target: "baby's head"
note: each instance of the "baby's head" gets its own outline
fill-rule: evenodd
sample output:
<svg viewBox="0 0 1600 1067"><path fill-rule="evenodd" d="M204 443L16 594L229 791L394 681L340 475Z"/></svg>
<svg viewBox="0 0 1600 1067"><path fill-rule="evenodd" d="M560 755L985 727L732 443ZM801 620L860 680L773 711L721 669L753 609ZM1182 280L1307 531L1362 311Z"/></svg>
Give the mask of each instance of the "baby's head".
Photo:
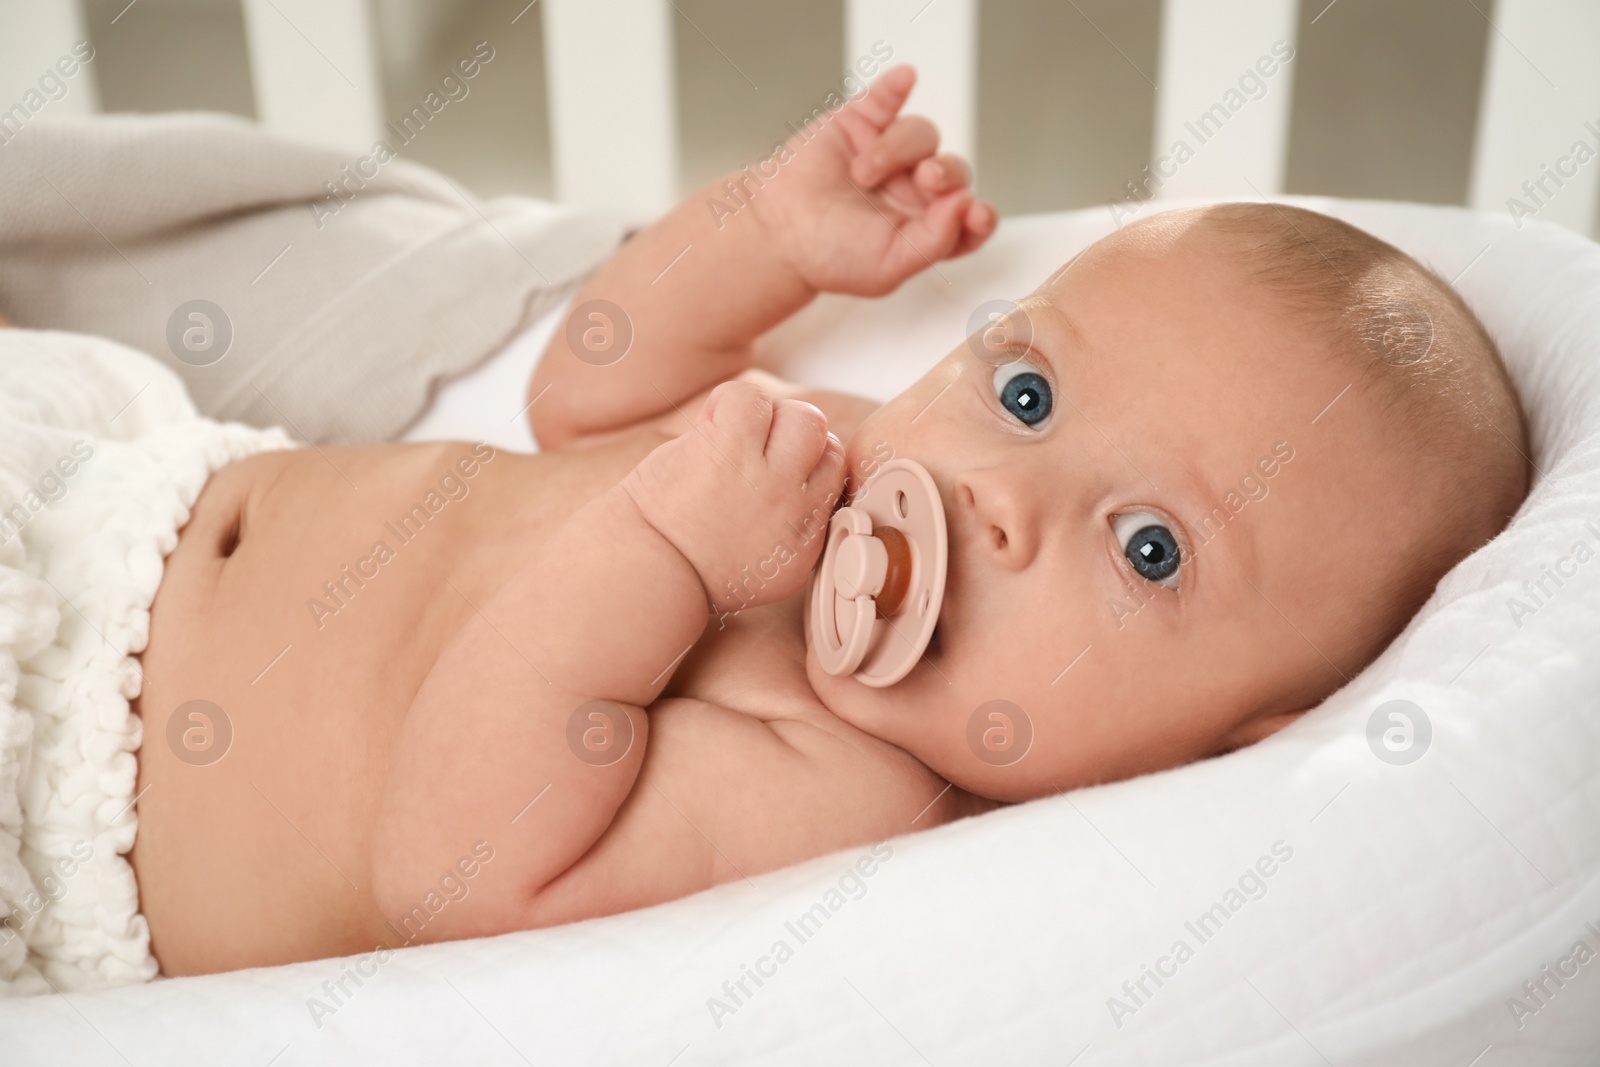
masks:
<svg viewBox="0 0 1600 1067"><path fill-rule="evenodd" d="M1453 289L1402 252L1349 225L1301 208L1234 204L1160 214L1101 240L1063 267L1000 324L1012 345L968 341L865 421L847 445L849 471L866 473L891 454L916 459L933 475L946 507L951 555L941 620L927 655L901 683L880 690L824 673L812 652L807 671L819 698L847 722L903 748L961 787L998 799L1023 799L1181 764L1256 742L1312 708L1384 650L1452 566L1500 531L1523 501L1529 477L1524 419L1493 342ZM1007 722L1028 744L1004 744Z"/></svg>

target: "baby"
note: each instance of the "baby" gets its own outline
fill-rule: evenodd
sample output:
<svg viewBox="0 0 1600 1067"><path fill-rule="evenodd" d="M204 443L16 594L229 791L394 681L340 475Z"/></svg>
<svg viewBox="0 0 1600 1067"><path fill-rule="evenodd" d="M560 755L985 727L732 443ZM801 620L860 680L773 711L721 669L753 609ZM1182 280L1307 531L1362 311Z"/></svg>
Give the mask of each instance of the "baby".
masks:
<svg viewBox="0 0 1600 1067"><path fill-rule="evenodd" d="M1450 288L1396 249L1331 218L1275 205L1229 205L1157 215L1096 243L887 405L787 384L751 370L754 341L824 291L881 296L935 262L980 247L998 221L925 120L899 116L913 76L899 67L820 128L780 149L773 176L736 175L713 192L732 215L695 196L634 238L587 282L528 387L536 456L456 443L262 451L211 476L165 565L143 658L135 868L153 951L167 974L211 972L557 924L667 901L725 882L993 808L1223 753L1266 737L1320 702L1382 651L1453 565L1502 529L1528 484L1523 418L1492 341ZM934 643L905 680L883 689L824 672L804 639L805 592L824 539L808 534L891 455L925 465L941 494L949 529L949 575ZM186 760L168 739L200 700L225 711L233 739L224 760ZM631 329L631 345L616 359L605 330Z"/></svg>

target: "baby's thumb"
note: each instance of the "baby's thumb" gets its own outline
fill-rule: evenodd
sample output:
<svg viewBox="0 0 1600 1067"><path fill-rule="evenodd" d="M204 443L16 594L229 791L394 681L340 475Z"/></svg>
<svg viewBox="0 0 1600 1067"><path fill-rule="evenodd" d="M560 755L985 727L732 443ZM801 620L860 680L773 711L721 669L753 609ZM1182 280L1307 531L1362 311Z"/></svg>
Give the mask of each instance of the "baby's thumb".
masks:
<svg viewBox="0 0 1600 1067"><path fill-rule="evenodd" d="M948 257L954 253L962 237L967 212L974 200L968 190L957 190L939 197L927 209L924 215L923 223L926 233L926 246L918 249L927 259L936 260Z"/></svg>

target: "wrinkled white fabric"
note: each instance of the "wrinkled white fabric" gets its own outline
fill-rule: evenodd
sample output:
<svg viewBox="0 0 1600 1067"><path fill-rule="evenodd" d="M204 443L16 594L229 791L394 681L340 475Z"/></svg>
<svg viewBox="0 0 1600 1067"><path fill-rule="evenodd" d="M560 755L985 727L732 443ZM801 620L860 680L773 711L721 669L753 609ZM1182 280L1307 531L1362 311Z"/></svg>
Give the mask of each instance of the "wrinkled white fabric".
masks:
<svg viewBox="0 0 1600 1067"><path fill-rule="evenodd" d="M255 451L292 446L287 434L200 418L176 376L151 358L108 340L68 333L0 329L0 992L14 994L85 990L148 980L158 973L127 853L137 830L134 791L142 723L130 706L143 681L136 659L147 642L150 608L167 555L210 473Z"/></svg>
<svg viewBox="0 0 1600 1067"><path fill-rule="evenodd" d="M623 237L622 219L513 195L480 201L438 172L397 158L363 181L351 177L359 157L337 149L294 141L233 116L167 113L41 118L0 148L0 186L6 198L0 217L0 309L15 323L105 336L152 354L183 379L197 408L211 417L290 427L307 440L368 444L392 437L417 416L437 383L474 367L611 253ZM201 299L227 358L200 366L180 357L176 339Z"/></svg>

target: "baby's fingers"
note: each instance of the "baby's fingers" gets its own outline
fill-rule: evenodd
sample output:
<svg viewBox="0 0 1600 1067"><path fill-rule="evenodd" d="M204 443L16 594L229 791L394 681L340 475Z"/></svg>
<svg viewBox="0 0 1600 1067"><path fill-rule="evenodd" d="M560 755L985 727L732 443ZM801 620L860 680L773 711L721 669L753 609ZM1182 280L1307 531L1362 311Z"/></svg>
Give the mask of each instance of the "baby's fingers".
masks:
<svg viewBox="0 0 1600 1067"><path fill-rule="evenodd" d="M853 180L863 187L870 188L877 186L890 176L912 168L935 154L939 141L938 128L929 120L920 116L902 116L894 121L876 142L852 161L851 170Z"/></svg>
<svg viewBox="0 0 1600 1067"><path fill-rule="evenodd" d="M826 415L814 405L787 397L776 402L766 442L765 451L768 469L787 486L799 486L821 460L829 440Z"/></svg>
<svg viewBox="0 0 1600 1067"><path fill-rule="evenodd" d="M994 233L998 224L998 214L993 205L983 201L976 201L970 204L965 214L962 234L954 250L949 254L953 257L960 256L979 248Z"/></svg>
<svg viewBox="0 0 1600 1067"><path fill-rule="evenodd" d="M802 539L799 553L807 571L813 566L825 543L825 538L813 536L826 530L835 506L843 494L846 480L846 461L844 447L837 437L830 433L824 450L814 469L810 472L803 487L802 500L806 512L795 524L795 528L804 531L811 531L813 535Z"/></svg>
<svg viewBox="0 0 1600 1067"><path fill-rule="evenodd" d="M883 130L892 122L910 94L916 82L915 68L902 64L884 72L871 86L866 94L843 110L840 116L856 150L860 150L864 145L857 140Z"/></svg>
<svg viewBox="0 0 1600 1067"><path fill-rule="evenodd" d="M962 238L967 212L972 203L971 193L963 189L946 195L934 201L926 210L914 242L918 260L912 264L913 270L925 267L928 261L937 261L954 255Z"/></svg>
<svg viewBox="0 0 1600 1067"><path fill-rule="evenodd" d="M971 180L970 167L961 156L954 154L942 154L922 161L916 166L913 176L916 186L931 199L945 193L968 186Z"/></svg>
<svg viewBox="0 0 1600 1067"><path fill-rule="evenodd" d="M844 446L837 436L829 432L820 456L806 477L801 492L801 499L807 515L795 524L798 529L825 530L836 503L843 494L846 480L846 462ZM814 554L806 560L808 567L815 562ZM818 539L816 549L820 551L822 539Z"/></svg>
<svg viewBox="0 0 1600 1067"><path fill-rule="evenodd" d="M730 379L718 385L708 396L701 410L697 430L722 459L741 469L755 457L759 457L769 436L776 414L774 404L759 387L749 382Z"/></svg>

